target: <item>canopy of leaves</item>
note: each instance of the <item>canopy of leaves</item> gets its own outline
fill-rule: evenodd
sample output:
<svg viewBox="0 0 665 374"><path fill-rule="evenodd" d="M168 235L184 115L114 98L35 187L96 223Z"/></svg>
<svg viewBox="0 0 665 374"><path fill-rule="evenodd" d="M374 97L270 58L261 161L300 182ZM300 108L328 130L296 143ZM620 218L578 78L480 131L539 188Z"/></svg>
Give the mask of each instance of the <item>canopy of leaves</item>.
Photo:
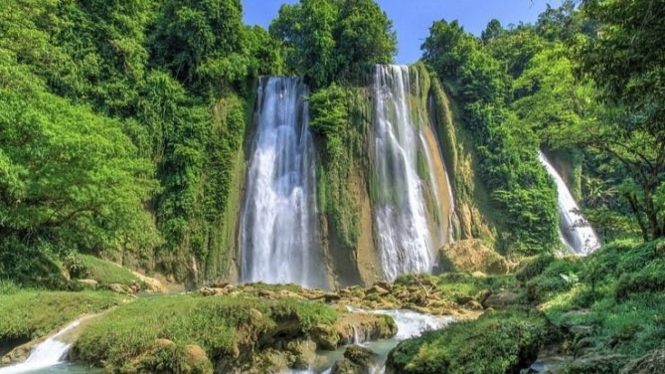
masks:
<svg viewBox="0 0 665 374"><path fill-rule="evenodd" d="M325 86L336 80L356 78L374 64L391 63L397 50L396 34L393 30L392 22L373 0L302 0L297 4L291 5L286 4L281 7L278 18L270 25L270 33L284 43L287 67L290 72L307 77L316 86Z"/></svg>

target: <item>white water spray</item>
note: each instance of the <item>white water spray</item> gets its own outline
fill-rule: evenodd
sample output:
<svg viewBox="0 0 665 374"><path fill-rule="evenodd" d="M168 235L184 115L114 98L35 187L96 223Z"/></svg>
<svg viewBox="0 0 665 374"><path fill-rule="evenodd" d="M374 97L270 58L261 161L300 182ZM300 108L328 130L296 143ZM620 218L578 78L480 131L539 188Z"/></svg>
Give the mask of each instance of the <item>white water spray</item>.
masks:
<svg viewBox="0 0 665 374"><path fill-rule="evenodd" d="M376 229L379 241L382 267L385 277L389 280L393 280L400 274L409 273L430 272L434 263L436 249L429 231L427 215L423 191L423 183L418 174L418 153L422 137L415 125L412 117L410 103L410 83L408 66L380 65L376 67L374 87L375 99L375 128L376 190L377 198L375 210Z"/></svg>
<svg viewBox="0 0 665 374"><path fill-rule="evenodd" d="M562 178L543 153L539 151L539 159L555 182L558 194L558 201L560 216L559 235L563 243L569 247L575 254L584 255L591 253L600 247L599 241L595 233L584 217L580 213L579 207Z"/></svg>
<svg viewBox="0 0 665 374"><path fill-rule="evenodd" d="M247 188L242 223L242 258L241 279L246 282L291 283L312 287L325 287L323 263L317 243L317 233L315 169L312 140L308 127L309 121L308 106L304 99L309 91L299 78L271 77L260 85L257 118L258 123L247 178Z"/></svg>
<svg viewBox="0 0 665 374"><path fill-rule="evenodd" d="M62 336L80 325L80 320L70 324L56 334L37 345L33 348L28 358L25 362L15 365L0 369L0 374L17 374L30 372L58 365L64 363L64 359L68 351L71 347L71 343L66 343L60 340Z"/></svg>

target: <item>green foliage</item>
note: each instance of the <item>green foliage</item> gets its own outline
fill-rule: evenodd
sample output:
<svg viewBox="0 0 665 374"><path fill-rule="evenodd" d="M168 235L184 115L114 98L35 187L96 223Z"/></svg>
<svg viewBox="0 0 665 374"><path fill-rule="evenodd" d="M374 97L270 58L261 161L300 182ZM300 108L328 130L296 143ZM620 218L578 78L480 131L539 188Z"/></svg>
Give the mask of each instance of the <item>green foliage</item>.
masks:
<svg viewBox="0 0 665 374"><path fill-rule="evenodd" d="M363 148L366 130L366 125L359 102L364 99L356 89L333 84L326 88L318 90L310 96L309 100L312 119L310 126L322 138L325 147L318 173L318 187L319 207L321 212L329 214L332 219L334 225L345 245L351 248L355 248L360 235L359 199L351 181L357 177L355 173L362 162Z"/></svg>
<svg viewBox="0 0 665 374"><path fill-rule="evenodd" d="M515 271L515 278L521 282L525 282L530 280L542 274L547 268L555 259L552 255L541 255L534 258L523 261Z"/></svg>
<svg viewBox="0 0 665 374"><path fill-rule="evenodd" d="M74 355L79 359L95 366L111 368L119 368L153 348L156 339L169 339L179 346L195 344L203 348L209 357L221 360L232 360L235 350L241 349L237 354L248 355L261 347L260 337L266 338L281 331L289 331L296 335L308 334L319 324L333 324L337 319L337 313L325 305L292 301L264 301L256 299L184 296L174 296L139 300L109 313L89 326L74 345Z"/></svg>
<svg viewBox="0 0 665 374"><path fill-rule="evenodd" d="M396 52L396 36L392 28L392 22L373 0L301 0L297 5L284 4L280 9L278 18L270 25L270 33L284 43L287 66L290 72L304 76L310 80L316 88L325 87L333 81L357 78L374 64L389 63Z"/></svg>
<svg viewBox="0 0 665 374"><path fill-rule="evenodd" d="M242 7L239 0L198 0L192 1L170 0L165 2L163 10L158 17L154 33L150 36L150 44L156 65L161 66L169 70L174 78L187 85L198 85L213 77L223 78L224 82L232 82L236 79L245 75L243 64L236 64L243 57L240 52L243 41Z"/></svg>
<svg viewBox="0 0 665 374"><path fill-rule="evenodd" d="M589 19L599 24L597 35L584 38L577 55L581 65L580 71L586 77L591 78L600 90L600 98L612 107L600 113L600 123L582 128L572 129L579 140L621 162L628 170L632 188L626 189L624 193L639 224L645 241L665 236L665 216L658 191L665 182L665 146L665 94L662 86L665 76L665 56L663 46L653 42L665 29L665 21L661 14L653 11L654 2L646 0L639 1L609 0L600 1L591 0L583 2L583 10Z"/></svg>
<svg viewBox="0 0 665 374"><path fill-rule="evenodd" d="M450 22L438 21L431 27L429 36L423 45L425 61L433 67L439 76L462 104L462 118L467 128L471 131L478 150L480 162L478 171L483 181L493 193L492 198L496 209L500 210L505 221L505 233L501 245L506 253L517 255L530 255L549 252L558 240L555 229L557 222L556 192L553 184L536 158L535 150L540 144L534 133L520 126L517 117L507 110L509 76L502 69L498 60L485 50L477 39L464 31L457 21Z"/></svg>
<svg viewBox="0 0 665 374"><path fill-rule="evenodd" d="M254 77L283 70L280 44L263 29L242 25L242 7L239 0L166 1L132 0L117 2L62 0L36 1L8 0L0 21L3 37L0 43L1 126L0 171L0 277L10 276L20 281L64 287L60 268L63 255L79 251L107 256L123 250L143 268L156 267L181 279L194 278L192 260L205 270L202 276L216 278L226 271L226 259L232 245L228 237L236 222L229 218L243 172L239 162L251 97L246 90Z"/></svg>
<svg viewBox="0 0 665 374"><path fill-rule="evenodd" d="M407 340L399 344L389 355L388 364L395 372L421 374L448 373L452 374L473 373L501 374L516 372L521 368L526 366L535 359L548 331L548 323L545 317L537 312L513 309L496 312L488 312L475 321L453 323L443 330L425 332L421 337Z"/></svg>
<svg viewBox="0 0 665 374"><path fill-rule="evenodd" d="M97 115L85 106L78 106L47 92L39 79L33 76L10 55L2 54L4 64L0 68L0 141L2 145L0 191L0 259L0 276L12 277L23 283L39 277L35 268L40 263L50 263L60 255L72 250L101 251L138 251L158 244L158 237L151 217L143 208L143 204L157 188L150 162L137 156L137 149L123 133L119 122Z"/></svg>
<svg viewBox="0 0 665 374"><path fill-rule="evenodd" d="M573 286L568 292L558 293L540 306L555 324L572 324L589 326L593 328L592 338L597 352L604 353L621 353L633 358L639 357L656 348L660 347L665 339L665 330L662 317L665 310L665 300L662 281L665 263L662 259L663 243L659 241L638 245L629 241L619 241L605 246L587 258L583 259L577 264L581 282ZM570 270L554 264L544 272L553 274ZM581 307L585 312L578 312Z"/></svg>
<svg viewBox="0 0 665 374"><path fill-rule="evenodd" d="M31 291L22 291L9 294L0 294L0 340L21 339L31 340L43 336L86 314L100 312L121 303L122 298L116 294L108 292L53 292Z"/></svg>

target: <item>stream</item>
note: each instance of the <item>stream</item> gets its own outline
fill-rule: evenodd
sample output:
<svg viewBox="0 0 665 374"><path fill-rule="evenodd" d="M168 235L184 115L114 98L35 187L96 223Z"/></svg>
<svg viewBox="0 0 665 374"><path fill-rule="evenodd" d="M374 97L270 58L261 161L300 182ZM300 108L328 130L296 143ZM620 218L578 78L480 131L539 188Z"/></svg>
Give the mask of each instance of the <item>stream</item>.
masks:
<svg viewBox="0 0 665 374"><path fill-rule="evenodd" d="M4 367L0 367L0 374L21 374L25 373L36 374L54 374L58 373L75 374L94 374L101 373L101 371L70 363L64 360L71 345L60 341L59 338L79 325L80 321L75 321L53 336L34 347L28 359L22 363ZM423 331L442 328L455 320L449 316L432 316L404 310L385 310L365 311L360 309L350 308L350 311L360 313L372 313L388 315L394 319L398 327L398 333L394 338L368 342L364 336L356 335L354 343L365 346L378 354L378 365L373 373L379 374L384 372L383 366L390 350L396 346L401 340L420 335ZM302 371L288 371L283 374L327 374L334 363L343 357L345 346L336 351L328 352L320 352L320 358L318 367Z"/></svg>

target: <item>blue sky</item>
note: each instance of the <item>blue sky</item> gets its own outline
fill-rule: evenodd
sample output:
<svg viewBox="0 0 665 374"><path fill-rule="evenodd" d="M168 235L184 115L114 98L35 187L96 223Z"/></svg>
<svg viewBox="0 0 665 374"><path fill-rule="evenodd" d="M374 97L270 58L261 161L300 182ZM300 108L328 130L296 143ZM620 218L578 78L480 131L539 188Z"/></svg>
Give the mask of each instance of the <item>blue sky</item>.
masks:
<svg viewBox="0 0 665 374"><path fill-rule="evenodd" d="M521 21L526 23L535 21L538 15L545 9L548 2L554 6L560 5L560 0L377 0L379 4L393 21L398 37L399 51L395 62L404 64L416 62L421 56L420 45L428 34L428 30L434 21L444 19L451 21L455 19L459 20L466 30L478 35L492 18L496 18L505 26L511 23L517 24ZM266 28L277 15L280 6L284 3L295 3L297 0L242 0L244 7L244 18L246 23L252 25L258 24Z"/></svg>

